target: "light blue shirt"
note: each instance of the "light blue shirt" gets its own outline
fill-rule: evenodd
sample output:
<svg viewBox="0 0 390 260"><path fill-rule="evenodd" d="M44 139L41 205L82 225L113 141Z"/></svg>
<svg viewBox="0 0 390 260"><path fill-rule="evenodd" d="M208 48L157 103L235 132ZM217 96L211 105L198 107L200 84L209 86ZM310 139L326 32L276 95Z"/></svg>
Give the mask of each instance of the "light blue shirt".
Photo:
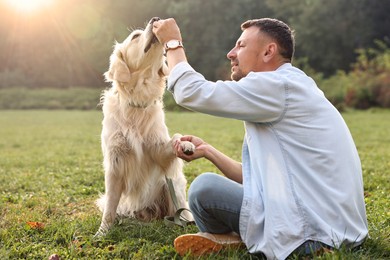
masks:
<svg viewBox="0 0 390 260"><path fill-rule="evenodd" d="M188 63L182 62L174 67L168 79L168 89L172 92L177 103L182 106L195 111L217 116L238 119L244 121L246 134L243 142L242 157L244 197L240 217L240 235L250 252L262 252L270 259L284 259L303 243L308 240L319 241L333 247L360 245L368 234L368 228L364 200L362 174L360 160L353 140L348 128L340 114L325 97L314 81L303 72L287 63L272 72L252 72L238 81L222 81L212 82L205 80L202 75L194 71Z"/></svg>

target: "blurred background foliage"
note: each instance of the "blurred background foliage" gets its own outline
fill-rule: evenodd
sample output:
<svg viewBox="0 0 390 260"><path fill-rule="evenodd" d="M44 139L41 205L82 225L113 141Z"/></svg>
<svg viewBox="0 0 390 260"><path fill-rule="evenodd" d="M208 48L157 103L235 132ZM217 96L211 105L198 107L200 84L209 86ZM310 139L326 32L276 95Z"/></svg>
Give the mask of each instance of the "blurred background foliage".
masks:
<svg viewBox="0 0 390 260"><path fill-rule="evenodd" d="M238 1L222 0L145 0L141 1L129 0L51 0L50 3L32 12L24 12L10 5L10 0L0 0L0 108L9 109L47 108L52 109L94 109L98 107L100 91L108 86L101 75L107 70L109 58L115 41L122 42L133 28L143 28L150 18L156 16L163 18L174 17L180 26L189 61L193 67L210 80L230 79L230 64L225 54L232 48L241 33L240 24L248 19L264 17L278 18L286 22L295 30L296 44L295 65L304 69L306 73L313 77L329 99L340 109L351 107L363 109L374 106L390 108L390 1L386 0L242 0ZM176 109L169 93L165 96L167 109Z"/></svg>

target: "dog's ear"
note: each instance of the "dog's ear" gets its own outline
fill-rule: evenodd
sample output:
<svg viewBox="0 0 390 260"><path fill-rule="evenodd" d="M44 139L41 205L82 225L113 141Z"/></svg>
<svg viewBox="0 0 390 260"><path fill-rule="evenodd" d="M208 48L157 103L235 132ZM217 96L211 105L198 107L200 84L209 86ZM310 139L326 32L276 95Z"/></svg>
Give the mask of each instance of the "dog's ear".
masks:
<svg viewBox="0 0 390 260"><path fill-rule="evenodd" d="M129 82L130 78L130 71L123 57L123 54L120 48L117 46L114 51L110 58L110 62L109 71L107 71L104 75L107 81L113 81L115 80L121 82Z"/></svg>

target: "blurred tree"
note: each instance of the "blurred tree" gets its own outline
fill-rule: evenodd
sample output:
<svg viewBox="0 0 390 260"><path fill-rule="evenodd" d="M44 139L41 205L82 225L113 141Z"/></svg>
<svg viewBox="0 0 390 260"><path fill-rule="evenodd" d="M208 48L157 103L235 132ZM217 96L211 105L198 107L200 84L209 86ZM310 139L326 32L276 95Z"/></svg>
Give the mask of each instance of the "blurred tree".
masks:
<svg viewBox="0 0 390 260"><path fill-rule="evenodd" d="M356 49L372 47L375 39L389 41L390 31L390 1L376 0L330 0L326 1L306 0L243 0L239 1L221 0L161 0L157 2L153 0L138 1L134 0L85 0L81 2L76 0L56 0L51 7L28 14L15 11L4 1L0 1L0 87L20 86L39 87L47 86L54 87L81 86L100 87L105 85L102 75L107 69L110 55L115 41L122 42L132 29L144 26L151 17L158 16L162 18L175 17L181 29L189 60L193 66L211 80L230 78L230 67L226 54L234 45L241 32L240 24L248 19L263 17L277 17L287 22L296 30L297 46L296 57L301 58L307 57L308 64L318 71L323 72L328 76L340 69L347 70L356 58Z"/></svg>
<svg viewBox="0 0 390 260"><path fill-rule="evenodd" d="M115 41L123 41L131 29L144 26L149 19L154 16L166 16L166 0L161 0L158 6L151 0L138 1L118 0L114 1L108 0L95 1L91 0L86 0L82 2L74 0L57 1L50 9L40 11L34 14L29 14L18 12L7 5L5 1L0 2L0 39L0 81L0 87L24 86L37 87L101 86L105 84L102 75L107 69L110 55Z"/></svg>
<svg viewBox="0 0 390 260"><path fill-rule="evenodd" d="M240 24L249 19L270 15L270 10L266 6L264 1L244 0L239 1L217 0L200 0L196 1L188 0L171 1L168 10L168 14L176 19L182 32L184 44L192 66L200 72L207 78L212 80L230 77L230 66L226 55L230 49L234 47L236 41L241 33Z"/></svg>
<svg viewBox="0 0 390 260"><path fill-rule="evenodd" d="M296 30L297 50L296 57L308 57L309 64L315 69L324 73L329 76L339 69L346 70L350 70L350 64L354 62L357 56L355 50L359 48L364 48L374 45L374 39L383 39L390 36L390 1L374 0L333 0L323 1L307 0L303 1L299 0L283 0L277 1L267 0L267 4L272 8L278 18L287 22Z"/></svg>

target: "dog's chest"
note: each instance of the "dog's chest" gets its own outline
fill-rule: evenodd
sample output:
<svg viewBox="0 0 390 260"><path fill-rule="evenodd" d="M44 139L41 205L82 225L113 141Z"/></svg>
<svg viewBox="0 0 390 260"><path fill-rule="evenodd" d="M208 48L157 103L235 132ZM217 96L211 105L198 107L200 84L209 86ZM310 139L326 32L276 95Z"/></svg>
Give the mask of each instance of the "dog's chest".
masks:
<svg viewBox="0 0 390 260"><path fill-rule="evenodd" d="M154 114L154 115L144 113L134 114L130 117L124 118L116 118L116 126L110 130L115 132L122 137L122 145L127 145L132 147L136 144L142 145L144 148L152 147L158 144L165 143L170 140L167 127L164 120L163 116ZM105 126L103 122L103 132Z"/></svg>

